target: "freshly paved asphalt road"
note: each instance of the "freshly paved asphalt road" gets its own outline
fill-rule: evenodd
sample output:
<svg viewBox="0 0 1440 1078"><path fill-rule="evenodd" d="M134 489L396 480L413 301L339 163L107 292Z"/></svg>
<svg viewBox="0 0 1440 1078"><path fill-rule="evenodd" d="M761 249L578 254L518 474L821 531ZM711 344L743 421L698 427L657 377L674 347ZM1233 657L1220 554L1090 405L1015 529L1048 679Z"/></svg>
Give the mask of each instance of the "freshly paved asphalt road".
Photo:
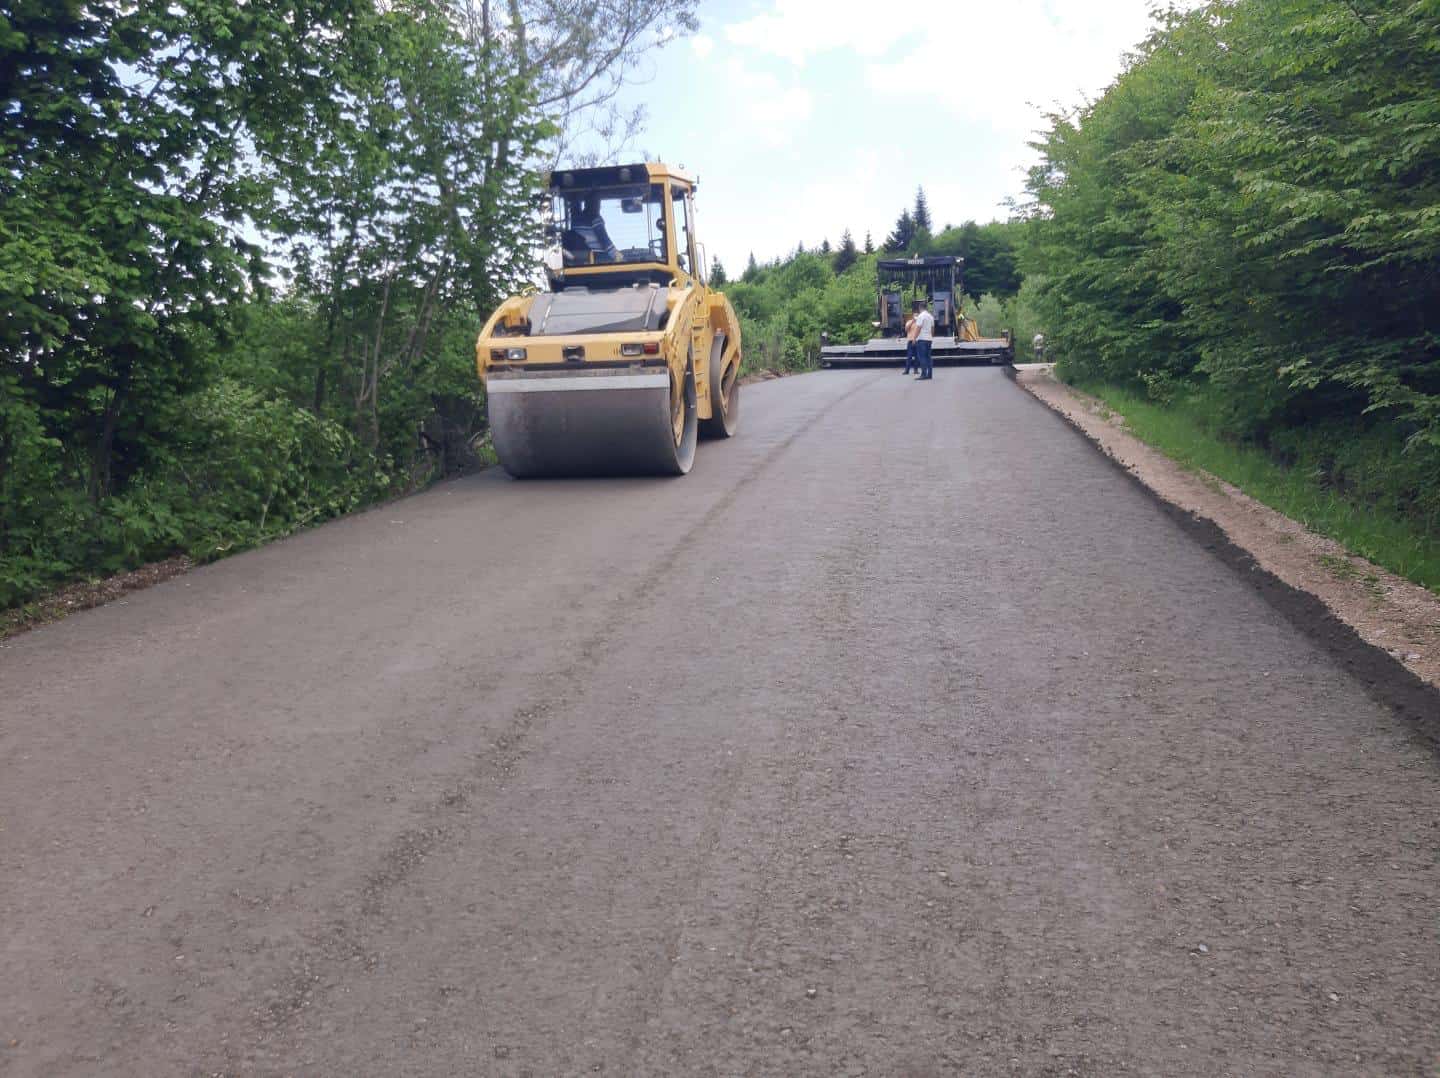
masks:
<svg viewBox="0 0 1440 1078"><path fill-rule="evenodd" d="M740 437L703 446L687 479L515 483L496 470L233 559L11 641L0 652L0 1073L7 1075L441 1075L1434 1074L1440 1060L1440 762L1432 749L1047 410L991 369L943 370L926 386L890 370L827 372L746 388Z"/></svg>

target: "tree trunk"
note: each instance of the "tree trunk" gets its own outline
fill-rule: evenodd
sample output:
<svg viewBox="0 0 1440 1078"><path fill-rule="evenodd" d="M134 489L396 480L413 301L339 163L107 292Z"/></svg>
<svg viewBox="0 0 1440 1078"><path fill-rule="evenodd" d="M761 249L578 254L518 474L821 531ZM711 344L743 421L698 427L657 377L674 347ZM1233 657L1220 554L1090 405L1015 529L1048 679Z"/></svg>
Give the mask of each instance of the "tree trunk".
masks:
<svg viewBox="0 0 1440 1078"><path fill-rule="evenodd" d="M122 367L103 414L101 431L92 455L89 482L89 492L92 503L97 504L111 492L111 468L114 442L119 420L128 394L132 364L127 360Z"/></svg>

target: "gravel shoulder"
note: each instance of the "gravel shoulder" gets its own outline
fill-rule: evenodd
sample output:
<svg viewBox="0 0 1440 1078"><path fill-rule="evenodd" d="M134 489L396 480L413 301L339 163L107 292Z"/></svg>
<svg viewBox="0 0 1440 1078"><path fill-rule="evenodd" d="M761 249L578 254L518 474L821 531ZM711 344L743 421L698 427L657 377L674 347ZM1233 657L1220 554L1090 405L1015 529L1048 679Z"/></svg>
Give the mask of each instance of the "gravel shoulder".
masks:
<svg viewBox="0 0 1440 1078"><path fill-rule="evenodd" d="M1440 690L1440 596L1390 572L1252 498L1242 490L1210 474L1182 466L1128 432L1123 418L1097 399L1055 379L1048 364L1020 366L1018 382L1084 433L1098 448L1165 501L1216 524L1229 540L1250 554L1259 566L1290 586L1316 597L1338 619L1371 646L1382 650L1430 686Z"/></svg>

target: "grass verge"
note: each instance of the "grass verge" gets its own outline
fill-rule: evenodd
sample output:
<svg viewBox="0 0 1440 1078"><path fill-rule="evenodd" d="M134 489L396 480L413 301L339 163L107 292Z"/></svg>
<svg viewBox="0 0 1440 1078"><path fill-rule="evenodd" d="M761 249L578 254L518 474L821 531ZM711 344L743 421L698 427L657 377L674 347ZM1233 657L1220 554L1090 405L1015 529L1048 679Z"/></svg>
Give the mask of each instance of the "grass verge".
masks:
<svg viewBox="0 0 1440 1078"><path fill-rule="evenodd" d="M1118 387L1102 385L1081 387L1125 419L1128 431L1185 467L1202 470L1228 482L1250 496L1392 572L1440 594L1440 536L1413 519L1335 490L1313 469L1286 466L1260 448L1228 442L1209 429L1205 416L1192 402L1182 400L1164 407Z"/></svg>

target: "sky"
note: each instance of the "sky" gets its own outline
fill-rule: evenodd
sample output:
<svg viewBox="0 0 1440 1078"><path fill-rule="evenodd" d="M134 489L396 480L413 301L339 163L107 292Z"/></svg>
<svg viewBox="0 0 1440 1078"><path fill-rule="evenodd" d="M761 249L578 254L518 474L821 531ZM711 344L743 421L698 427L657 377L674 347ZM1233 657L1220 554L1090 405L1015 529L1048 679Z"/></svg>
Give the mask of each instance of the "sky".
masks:
<svg viewBox="0 0 1440 1078"><path fill-rule="evenodd" d="M1124 53L1147 36L1152 0L944 0L918 5L866 0L701 0L699 34L673 42L643 63L622 101L645 104L649 119L631 155L683 166L701 181L697 199L697 236L733 275L742 270L751 251L761 262L828 240L835 245L846 226L861 244L868 229L878 245L923 184L936 225L1007 218L1006 200L1022 195L1025 169L1036 157L1027 144L1044 125L1043 114L1094 97L1120 73Z"/></svg>

